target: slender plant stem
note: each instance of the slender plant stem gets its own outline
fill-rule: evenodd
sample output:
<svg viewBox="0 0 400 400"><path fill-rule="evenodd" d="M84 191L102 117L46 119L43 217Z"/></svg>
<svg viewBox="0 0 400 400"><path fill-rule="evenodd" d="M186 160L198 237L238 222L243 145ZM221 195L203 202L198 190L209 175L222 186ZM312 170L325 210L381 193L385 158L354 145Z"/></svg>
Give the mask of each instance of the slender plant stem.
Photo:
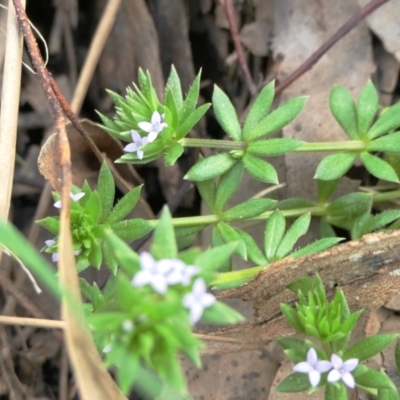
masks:
<svg viewBox="0 0 400 400"><path fill-rule="evenodd" d="M373 195L373 201L374 203L397 199L400 198L400 190L395 190L397 191L393 191L385 192Z"/></svg>
<svg viewBox="0 0 400 400"><path fill-rule="evenodd" d="M242 150L246 148L246 143L242 142L226 140L202 139L183 138L178 141L184 147L212 148L224 149L229 150Z"/></svg>
<svg viewBox="0 0 400 400"><path fill-rule="evenodd" d="M317 142L305 143L296 149L292 150L292 152L328 152L332 151L339 152L351 152L355 151L359 152L365 150L365 142L358 140L338 142ZM225 140L203 139L197 139L185 138L178 141L180 144L185 147L212 148L224 150L245 150L248 145L244 142Z"/></svg>
<svg viewBox="0 0 400 400"><path fill-rule="evenodd" d="M378 8L390 0L373 0L361 9L333 34L328 40L291 74L278 85L275 90L275 94L278 94L286 88L306 72L311 69L316 62L334 45L343 37L364 19Z"/></svg>
<svg viewBox="0 0 400 400"><path fill-rule="evenodd" d="M352 140L354 141L336 142L317 142L305 143L296 149L292 150L292 152L323 152L327 151L338 152L346 152L361 151L365 150L366 145L364 141Z"/></svg>
<svg viewBox="0 0 400 400"><path fill-rule="evenodd" d="M257 94L257 88L251 76L244 53L238 29L235 18L232 0L225 0L225 9L227 16L234 45L238 58L240 68L242 71L245 82L250 92L253 97Z"/></svg>

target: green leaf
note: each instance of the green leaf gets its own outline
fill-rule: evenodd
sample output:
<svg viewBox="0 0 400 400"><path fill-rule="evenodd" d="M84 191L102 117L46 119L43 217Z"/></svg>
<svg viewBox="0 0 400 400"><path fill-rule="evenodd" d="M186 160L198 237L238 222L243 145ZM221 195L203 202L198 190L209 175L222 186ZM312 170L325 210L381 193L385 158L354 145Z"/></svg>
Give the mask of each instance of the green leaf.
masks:
<svg viewBox="0 0 400 400"><path fill-rule="evenodd" d="M383 372L379 372L371 368L364 366L367 371L359 375L354 373L355 380L357 384L362 386L379 389L388 389L392 390L396 388L393 383L389 377Z"/></svg>
<svg viewBox="0 0 400 400"><path fill-rule="evenodd" d="M289 255L290 258L297 258L311 255L316 254L325 250L333 246L344 239L345 238L332 237L328 237L316 241L316 242L310 244L294 252Z"/></svg>
<svg viewBox="0 0 400 400"><path fill-rule="evenodd" d="M188 118L189 116L194 110L196 106L198 100L199 94L200 80L201 74L201 70L200 70L193 83L190 88L185 100L184 101L181 109L179 115L179 122L180 124Z"/></svg>
<svg viewBox="0 0 400 400"><path fill-rule="evenodd" d="M211 235L211 245L213 248L218 246L225 245L224 239L223 239L220 231L218 227L218 225L217 225L212 228ZM224 272L231 271L232 267L232 263L231 258L224 263L219 268L219 272Z"/></svg>
<svg viewBox="0 0 400 400"><path fill-rule="evenodd" d="M362 137L366 135L374 119L378 109L379 100L377 91L371 81L369 80L362 90L359 97L357 106L358 128L359 133Z"/></svg>
<svg viewBox="0 0 400 400"><path fill-rule="evenodd" d="M233 105L226 94L216 85L214 85L214 90L212 100L214 110L216 118L223 129L231 138L232 140L237 141L241 141L241 129L237 115Z"/></svg>
<svg viewBox="0 0 400 400"><path fill-rule="evenodd" d="M399 394L397 390L398 389L379 389L378 392L378 400L399 400L400 398Z"/></svg>
<svg viewBox="0 0 400 400"><path fill-rule="evenodd" d="M288 230L282 239L277 249L275 256L276 259L283 259L286 255L290 253L293 247L299 238L303 235L307 233L311 219L311 214L307 213L298 218L292 225Z"/></svg>
<svg viewBox="0 0 400 400"><path fill-rule="evenodd" d="M175 102L178 112L182 107L183 103L183 99L181 85L179 77L175 68L172 64L170 74L166 84L167 87L171 88L171 89Z"/></svg>
<svg viewBox="0 0 400 400"><path fill-rule="evenodd" d="M389 345L392 341L398 337L398 334L379 334L367 337L360 340L349 348L344 352L344 359L357 358L361 361L366 360L372 357L376 354L380 352Z"/></svg>
<svg viewBox="0 0 400 400"><path fill-rule="evenodd" d="M161 217L156 228L155 229L153 237L153 242L151 246L151 252L156 260L167 258L176 258L178 251L172 223L172 218L167 206L164 206Z"/></svg>
<svg viewBox="0 0 400 400"><path fill-rule="evenodd" d="M292 393L304 391L310 388L310 383L308 378L308 374L300 373L295 372L287 377L276 387L275 391L279 393L287 392L288 393Z"/></svg>
<svg viewBox="0 0 400 400"><path fill-rule="evenodd" d="M339 179L335 180L317 180L318 198L318 202L321 204L325 204L328 200L335 190L339 182Z"/></svg>
<svg viewBox="0 0 400 400"><path fill-rule="evenodd" d="M221 153L208 157L200 161L193 166L188 172L183 179L189 180L196 181L202 181L214 178L226 172L236 164L238 160L234 158L227 153Z"/></svg>
<svg viewBox="0 0 400 400"><path fill-rule="evenodd" d="M237 190L241 182L243 174L243 164L239 162L221 176L219 180L216 194L215 199L215 207L217 211L221 211L225 205L233 196Z"/></svg>
<svg viewBox="0 0 400 400"><path fill-rule="evenodd" d="M114 232L122 239L129 241L137 240L152 231L153 225L149 221L142 219L137 218L135 219L125 220L116 222L110 225Z"/></svg>
<svg viewBox="0 0 400 400"><path fill-rule="evenodd" d="M94 312L98 311L100 309L105 305L105 301L101 291L97 285L96 282L94 282L92 288L91 302L92 302Z"/></svg>
<svg viewBox="0 0 400 400"><path fill-rule="evenodd" d="M397 340L395 350L395 359L398 375L400 375L400 340Z"/></svg>
<svg viewBox="0 0 400 400"><path fill-rule="evenodd" d="M122 391L122 392L126 394L130 392L135 381L136 377L136 372L139 368L140 364L137 355L133 354L130 352L122 352L122 356L119 360L117 367L117 377L118 385Z"/></svg>
<svg viewBox="0 0 400 400"><path fill-rule="evenodd" d="M278 179L276 171L274 167L269 163L257 157L253 156L247 153L243 158L243 164L247 171L253 178L262 182L278 184Z"/></svg>
<svg viewBox="0 0 400 400"><path fill-rule="evenodd" d="M400 210L388 210L374 216L365 224L364 228L366 233L372 232L400 218Z"/></svg>
<svg viewBox="0 0 400 400"><path fill-rule="evenodd" d="M235 206L224 212L223 216L225 220L238 220L243 219L243 220L255 217L263 213L271 208L275 203L272 199L250 199L246 201Z"/></svg>
<svg viewBox="0 0 400 400"><path fill-rule="evenodd" d="M186 136L204 115L211 105L210 103L207 103L202 105L193 111L186 119L181 122L180 123L178 128L175 133L176 137L177 140L181 139Z"/></svg>
<svg viewBox="0 0 400 400"><path fill-rule="evenodd" d="M314 291L314 290L316 286L319 282L317 282L316 278L313 278L304 276L304 277L298 279L292 282L288 285L286 287L293 292L297 294L300 290L305 296L308 292Z"/></svg>
<svg viewBox="0 0 400 400"><path fill-rule="evenodd" d="M322 238L327 238L334 237L336 236L336 232L334 230L332 226L327 220L326 218L320 218L319 235Z"/></svg>
<svg viewBox="0 0 400 400"><path fill-rule="evenodd" d="M104 261L108 270L110 271L112 275L116 275L116 274L118 267L118 262L114 255L113 251L110 245L108 240L107 239L102 241L101 248L103 255Z"/></svg>
<svg viewBox="0 0 400 400"><path fill-rule="evenodd" d="M325 400L348 400L348 396L346 387L345 386L341 381L340 383L336 385L330 384L328 383L325 388Z"/></svg>
<svg viewBox="0 0 400 400"><path fill-rule="evenodd" d="M274 261L276 252L279 245L281 241L285 231L286 223L285 219L281 212L277 210L267 219L264 234L264 249L266 256L267 260L270 262Z"/></svg>
<svg viewBox="0 0 400 400"><path fill-rule="evenodd" d="M100 197L98 191L93 191L89 199L87 201L85 205L85 213L93 218L93 222L95 225L98 221L102 213Z"/></svg>
<svg viewBox="0 0 400 400"><path fill-rule="evenodd" d="M336 180L342 177L350 168L354 162L357 157L357 153L336 153L338 154L333 154L326 157L320 162L318 166L315 174L314 179L325 180Z"/></svg>
<svg viewBox="0 0 400 400"><path fill-rule="evenodd" d="M301 146L304 142L299 140L287 138L278 138L274 139L250 142L247 151L248 153L259 156L278 156L294 150L295 149Z"/></svg>
<svg viewBox="0 0 400 400"><path fill-rule="evenodd" d="M140 268L139 256L121 239L111 230L106 232L106 239L109 243L110 248L112 249L114 255L118 262L124 270L129 276L133 276Z"/></svg>
<svg viewBox="0 0 400 400"><path fill-rule="evenodd" d="M183 154L184 150L183 145L182 147L179 143L175 142L165 150L165 164L166 166L170 166L174 165L178 158Z"/></svg>
<svg viewBox="0 0 400 400"><path fill-rule="evenodd" d="M349 137L354 140L359 138L358 131L357 116L357 112L355 104L353 99L349 92L341 86L335 85L332 90L330 94L330 109L333 115L339 124Z"/></svg>
<svg viewBox="0 0 400 400"><path fill-rule="evenodd" d="M39 220L36 221L37 224L42 227L46 229L55 235L58 235L59 233L60 224L59 217L46 217L46 218Z"/></svg>
<svg viewBox="0 0 400 400"><path fill-rule="evenodd" d="M377 121L373 125L366 136L370 139L373 139L383 135L400 126L400 102L388 108L385 112L383 112Z"/></svg>
<svg viewBox="0 0 400 400"><path fill-rule="evenodd" d="M247 251L248 259L257 265L261 266L262 265L268 264L268 261L263 254L257 244L254 240L251 235L250 235L246 232L240 229L236 229L236 230L245 244Z"/></svg>
<svg viewBox="0 0 400 400"><path fill-rule="evenodd" d="M288 322L294 329L300 333L305 333L305 331L304 327L299 318L297 313L293 308L286 304L280 304L281 311Z"/></svg>
<svg viewBox="0 0 400 400"><path fill-rule="evenodd" d="M105 160L102 164L99 174L98 181L97 190L100 196L101 204L101 209L102 211L100 219L103 221L107 219L107 217L111 211L113 204L115 192L115 186L113 177L111 172Z"/></svg>
<svg viewBox="0 0 400 400"><path fill-rule="evenodd" d="M79 278L79 283L81 291L84 297L86 297L87 300L91 301L92 297L92 287L85 279L81 278Z"/></svg>
<svg viewBox="0 0 400 400"><path fill-rule="evenodd" d="M236 230L227 224L223 222L219 222L216 226L224 243L239 242L239 243L235 250L235 254L236 254L245 260L247 260L247 252L246 247L241 237Z"/></svg>
<svg viewBox="0 0 400 400"><path fill-rule="evenodd" d="M102 253L100 245L96 242L92 242L91 245L90 252L88 256L88 260L90 264L91 265L96 268L99 269L101 265L102 261Z"/></svg>
<svg viewBox="0 0 400 400"><path fill-rule="evenodd" d="M395 171L390 164L376 156L372 155L367 152L362 152L360 155L362 161L364 165L369 172L376 177L387 181L394 182L398 183L399 181L398 177Z"/></svg>
<svg viewBox="0 0 400 400"><path fill-rule="evenodd" d="M167 87L166 90L164 100L164 107L165 119L168 125L168 128L176 128L178 125L178 111L177 106L175 102L174 96L171 88ZM164 130L163 136L165 136L165 132L168 130Z"/></svg>
<svg viewBox="0 0 400 400"><path fill-rule="evenodd" d="M249 130L248 134L244 138L248 143L260 138L271 134L278 131L291 122L300 112L304 106L307 99L307 97L298 97L288 101L275 110L261 120L253 129Z"/></svg>
<svg viewBox="0 0 400 400"><path fill-rule="evenodd" d="M225 265L226 261L230 260L232 254L235 250L238 244L239 243L228 243L226 244L217 246L202 252L196 257L194 264L201 267L202 271L213 272L219 270L221 266Z"/></svg>
<svg viewBox="0 0 400 400"><path fill-rule="evenodd" d="M119 221L132 211L138 202L142 185L140 185L129 192L118 202L109 215L106 221L111 224L115 222Z"/></svg>
<svg viewBox="0 0 400 400"><path fill-rule="evenodd" d="M272 81L262 89L252 105L248 114L245 121L243 129L243 136L245 137L268 113L272 104L274 96L275 85L275 81Z"/></svg>
<svg viewBox="0 0 400 400"><path fill-rule="evenodd" d="M366 150L370 152L375 152L396 153L400 153L400 132L395 132L390 134L389 134L379 138L372 141L367 144Z"/></svg>
<svg viewBox="0 0 400 400"><path fill-rule="evenodd" d="M215 179L210 179L208 180L198 181L197 183L197 187L199 191L200 195L202 199L206 204L209 209L214 213L215 209L215 199L217 187L216 189Z"/></svg>
<svg viewBox="0 0 400 400"><path fill-rule="evenodd" d="M205 309L202 317L202 321L205 322L221 324L233 324L244 321L244 317L239 313L227 305L221 302L217 301L212 306Z"/></svg>
<svg viewBox="0 0 400 400"><path fill-rule="evenodd" d="M360 214L370 207L372 195L367 193L350 193L339 198L334 201L327 207L326 211L329 216L343 216L347 218Z"/></svg>

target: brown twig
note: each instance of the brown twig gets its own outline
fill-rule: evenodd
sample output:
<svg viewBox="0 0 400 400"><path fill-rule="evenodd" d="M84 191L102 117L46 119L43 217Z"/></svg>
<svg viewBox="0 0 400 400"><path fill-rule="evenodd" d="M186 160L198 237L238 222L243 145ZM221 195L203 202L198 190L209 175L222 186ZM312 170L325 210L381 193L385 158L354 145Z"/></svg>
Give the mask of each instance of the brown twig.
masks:
<svg viewBox="0 0 400 400"><path fill-rule="evenodd" d="M248 68L243 49L240 39L238 28L235 20L234 11L233 7L232 0L225 0L225 9L229 23L232 38L238 58L240 68L241 68L245 82L252 96L255 96L257 93L257 88L251 76L250 72Z"/></svg>
<svg viewBox="0 0 400 400"><path fill-rule="evenodd" d="M21 29L35 70L38 78L42 86L46 93L52 115L55 121L56 129L58 134L59 148L59 153L63 187L62 194L63 208L69 209L70 196L69 195L72 182L71 174L70 151L64 120L61 108L58 100L54 93L50 83L51 77L45 66L35 38L31 30L26 13L21 4L20 0L13 0L14 5L18 20Z"/></svg>
<svg viewBox="0 0 400 400"><path fill-rule="evenodd" d="M355 27L364 19L378 8L390 0L373 0L361 9L341 27L316 51L302 64L276 87L275 92L276 94L282 91L306 72L311 69L316 62L333 46L343 37Z"/></svg>

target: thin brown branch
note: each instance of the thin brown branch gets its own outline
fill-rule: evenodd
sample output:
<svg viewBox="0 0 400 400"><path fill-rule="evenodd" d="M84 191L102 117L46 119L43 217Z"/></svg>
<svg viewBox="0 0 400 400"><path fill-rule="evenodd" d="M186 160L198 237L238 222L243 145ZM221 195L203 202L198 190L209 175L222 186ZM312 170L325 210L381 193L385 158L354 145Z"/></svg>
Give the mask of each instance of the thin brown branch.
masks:
<svg viewBox="0 0 400 400"><path fill-rule="evenodd" d="M237 24L235 18L232 0L225 0L225 9L229 23L232 38L238 58L239 66L242 71L245 82L252 96L255 96L257 93L257 88L251 76L244 53L239 33Z"/></svg>
<svg viewBox="0 0 400 400"><path fill-rule="evenodd" d="M361 9L331 36L328 40L291 74L278 85L275 90L275 93L279 93L282 91L306 72L311 69L316 62L333 46L364 19L378 8L390 0L373 0Z"/></svg>

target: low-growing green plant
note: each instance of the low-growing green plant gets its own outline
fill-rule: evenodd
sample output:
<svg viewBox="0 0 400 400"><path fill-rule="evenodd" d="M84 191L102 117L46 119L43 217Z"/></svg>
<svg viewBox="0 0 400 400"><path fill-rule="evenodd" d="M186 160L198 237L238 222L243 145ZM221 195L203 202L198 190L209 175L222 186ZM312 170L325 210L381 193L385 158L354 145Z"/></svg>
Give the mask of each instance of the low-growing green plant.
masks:
<svg viewBox="0 0 400 400"><path fill-rule="evenodd" d="M320 343L316 345L313 341L290 338L277 339L285 353L295 365L293 369L293 373L283 380L276 389L279 392L299 392L307 390L311 392L325 386L325 399L348 399L347 388L352 389L357 388L375 396L379 399L400 399L396 386L385 372L375 370L361 363L372 357L381 351L397 338L399 334L379 334L367 337L349 346L350 336L361 314L362 309L351 314L344 294L339 288L331 302L327 301L325 290L321 280L318 275L316 278L302 278L290 284L288 288L298 294L299 299L294 309L286 304L281 305L282 312L289 323L297 332L315 339Z"/></svg>
<svg viewBox="0 0 400 400"><path fill-rule="evenodd" d="M115 204L115 187L112 174L106 164L102 165L95 191L85 182L82 188L74 187L71 196L71 230L78 272L90 266L99 268L104 264L110 272L110 277L103 289L81 278L82 292L87 301L85 308L94 339L107 365L116 369L118 383L127 394L143 370L156 372L161 379L182 393L186 391L185 381L177 359L177 352L185 354L195 365L200 365L199 350L203 345L192 333L192 326L199 321L232 324L242 319L238 313L216 300L206 288L222 289L233 288L248 281L263 269L282 259L308 256L327 249L341 241L334 228L345 229L353 240L369 232L399 227L400 210L393 209L374 214L374 204L400 197L400 191L391 189L373 193L359 192L351 193L330 201L341 178L359 158L371 175L389 182L398 182L400 144L400 103L380 111L376 89L370 81L364 87L356 104L344 87L334 86L330 98L330 107L333 115L350 139L344 142L308 143L295 139L271 137L292 122L301 111L307 99L302 97L292 99L273 110L274 81L261 90L241 125L231 100L215 85L212 104L216 118L229 139L221 140L191 138L187 135L211 105L198 105L200 83L200 72L184 99L178 74L172 66L162 102L157 96L148 73L139 70L138 85L128 88L125 97L108 91L117 108L113 120L99 113L105 130L111 135L125 142L125 154L116 162L144 164L163 156L166 166L174 165L186 147L215 148L217 153L197 161L184 178L196 182L200 196L210 211L209 215L173 219L165 209L160 220L126 219L139 201L141 187L134 188ZM321 348L308 341L283 338L279 340L286 353L296 364L294 373L278 386L279 391L295 391L326 386L326 399L346 399L346 387L358 387L382 399L398 397L392 382L385 374L359 364L378 352L394 339L396 335L379 335L347 348L347 343L360 312L350 313L342 292L338 290L333 300L328 303L321 280L303 278L290 287L300 295L296 310L284 305L281 310L295 329L320 341ZM331 152L319 164L315 176L319 197L314 201L295 198L277 202L271 198L254 197L232 207L227 205L238 189L245 170L253 179L270 184L278 183L277 171L267 159L291 152ZM44 251L52 254L53 262L58 260L59 217L49 217L37 222L55 236L46 242ZM321 239L297 250L296 241L309 230L311 217L319 218ZM260 221L265 223L264 242L260 244L237 222ZM150 252L135 253L127 243L143 237L154 230ZM210 248L202 251L190 245L205 227L211 227ZM232 272L232 254L249 261L249 268ZM56 208L62 207L59 194L53 193ZM296 218L289 227L288 218Z"/></svg>

